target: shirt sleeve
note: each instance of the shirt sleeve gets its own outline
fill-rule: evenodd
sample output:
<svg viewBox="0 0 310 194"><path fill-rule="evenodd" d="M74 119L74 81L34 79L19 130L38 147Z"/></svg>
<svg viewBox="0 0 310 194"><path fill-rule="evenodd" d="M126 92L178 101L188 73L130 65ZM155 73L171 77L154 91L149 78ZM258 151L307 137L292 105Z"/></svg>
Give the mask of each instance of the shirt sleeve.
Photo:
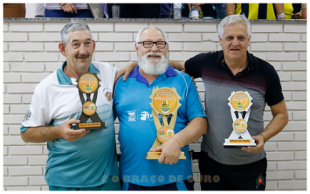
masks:
<svg viewBox="0 0 310 194"><path fill-rule="evenodd" d="M47 126L49 125L51 121L49 118L47 109L48 105L43 103L40 95L44 95L43 92L39 92L37 88L36 88L32 98L32 101L23 121L20 128L20 132L24 132L25 131L30 127Z"/></svg>
<svg viewBox="0 0 310 194"><path fill-rule="evenodd" d="M279 77L276 71L273 66L269 65L269 70L267 71L266 80L267 86L265 98L268 106L272 106L277 104L283 100L284 98L282 91L282 87L281 86Z"/></svg>
<svg viewBox="0 0 310 194"><path fill-rule="evenodd" d="M187 72L190 76L194 76L196 78L201 77L202 68L206 60L206 53L201 53L189 59L185 62L185 66L186 74Z"/></svg>
<svg viewBox="0 0 310 194"><path fill-rule="evenodd" d="M190 77L186 74L182 74L185 78L188 85L188 92L186 100L186 106L187 108L186 115L188 119L189 120L190 120L197 117L206 117L206 115L203 109L200 98L199 97L198 92L193 82Z"/></svg>

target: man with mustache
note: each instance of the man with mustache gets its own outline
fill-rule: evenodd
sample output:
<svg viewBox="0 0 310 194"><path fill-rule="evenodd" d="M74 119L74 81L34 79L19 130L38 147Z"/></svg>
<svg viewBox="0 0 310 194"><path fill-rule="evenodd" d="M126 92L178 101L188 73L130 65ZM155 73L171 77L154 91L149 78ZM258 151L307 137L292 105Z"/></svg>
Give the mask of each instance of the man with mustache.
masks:
<svg viewBox="0 0 310 194"><path fill-rule="evenodd" d="M112 102L108 95L113 91L114 76L118 69L106 63L92 61L92 56L95 49L95 42L92 38L92 34L87 24L81 21L72 21L65 25L61 32L61 43L59 43L59 49L61 54L67 58L61 67L39 83L35 89L30 107L20 128L22 139L26 142L31 142L38 143L47 142L47 148L49 152L46 168L45 178L50 190L66 191L85 190L120 190L119 174L115 146L115 135ZM96 104L97 108L96 112L101 120L105 123L106 129L89 130L81 129L73 130L72 125L81 121L77 120L81 116L82 105L77 86L77 80L79 75L84 73L94 73L100 79ZM93 99L93 93L90 98Z"/></svg>
<svg viewBox="0 0 310 194"><path fill-rule="evenodd" d="M193 190L193 185L191 163L188 144L195 141L200 137L207 132L207 123L196 88L194 84L189 76L170 67L167 57L169 45L165 35L160 29L152 27L146 27L138 32L135 47L138 58L138 65L129 76L126 82L121 79L119 79L115 86L114 102L115 114L119 119L120 125L119 139L121 152L120 163L120 177L122 181L122 190ZM152 91L156 87L161 88L166 87L171 88L175 88L179 96L181 105L177 113L176 123L174 129L175 135L160 146L150 150L157 136L157 131L153 120L152 109L149 103L151 102L150 98ZM158 160L145 160L146 155L148 151L155 152L162 152ZM184 160L179 159L181 151L185 153L186 159ZM147 114L152 116L146 117L140 116Z"/></svg>

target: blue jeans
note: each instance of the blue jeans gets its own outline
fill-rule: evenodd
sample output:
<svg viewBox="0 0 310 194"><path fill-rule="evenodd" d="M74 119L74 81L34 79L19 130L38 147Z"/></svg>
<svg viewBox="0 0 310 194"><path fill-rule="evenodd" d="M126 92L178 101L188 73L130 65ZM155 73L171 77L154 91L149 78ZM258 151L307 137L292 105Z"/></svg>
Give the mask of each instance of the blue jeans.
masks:
<svg viewBox="0 0 310 194"><path fill-rule="evenodd" d="M226 9L226 4L224 3L222 4L214 4L216 12L217 12L217 15L218 19L222 19L226 17L227 16Z"/></svg>
<svg viewBox="0 0 310 194"><path fill-rule="evenodd" d="M90 10L77 10L77 13L74 13L66 12L62 10L51 10L45 9L45 17L60 18L94 18Z"/></svg>

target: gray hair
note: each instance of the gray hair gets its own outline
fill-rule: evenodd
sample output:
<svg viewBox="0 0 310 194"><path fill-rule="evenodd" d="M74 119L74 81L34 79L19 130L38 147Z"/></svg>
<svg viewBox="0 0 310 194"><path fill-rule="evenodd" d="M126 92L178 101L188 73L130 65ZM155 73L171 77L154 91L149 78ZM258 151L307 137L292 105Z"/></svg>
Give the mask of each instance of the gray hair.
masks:
<svg viewBox="0 0 310 194"><path fill-rule="evenodd" d="M222 38L222 37L224 33L224 27L228 26L229 25L241 22L245 24L247 28L247 31L248 37L251 37L250 24L249 20L246 18L244 14L240 15L231 15L226 17L222 20L218 26L218 29L220 38Z"/></svg>
<svg viewBox="0 0 310 194"><path fill-rule="evenodd" d="M136 38L136 42L137 44L140 40L140 36L142 32L148 29L155 29L159 31L163 34L165 41L168 43L167 35L160 29L157 27L148 26L140 30L139 31Z"/></svg>
<svg viewBox="0 0 310 194"><path fill-rule="evenodd" d="M62 43L66 46L69 40L68 34L72 32L78 31L82 31L87 30L90 34L92 38L92 33L90 29L86 23L82 21L76 20L72 20L74 21L71 21L67 24L64 27L61 32L61 39Z"/></svg>

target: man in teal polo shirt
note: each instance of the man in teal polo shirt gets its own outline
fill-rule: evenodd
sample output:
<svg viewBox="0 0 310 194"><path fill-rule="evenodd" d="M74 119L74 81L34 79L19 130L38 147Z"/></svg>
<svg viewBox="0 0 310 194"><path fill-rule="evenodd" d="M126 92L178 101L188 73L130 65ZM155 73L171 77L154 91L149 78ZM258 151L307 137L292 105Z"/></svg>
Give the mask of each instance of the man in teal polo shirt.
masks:
<svg viewBox="0 0 310 194"><path fill-rule="evenodd" d="M169 66L167 58L168 54L168 45L166 37L162 31L157 28L147 27L139 31L135 47L138 57L138 65L129 76L126 82L121 79L116 83L113 103L115 110L114 114L119 117L120 125L119 139L121 152L120 163L120 177L123 182L122 186L122 190L193 190L191 163L190 157L188 153L189 147L187 145L195 141L207 132L207 123L197 90L191 78L186 74L173 69ZM178 109L174 129L175 135L170 139L159 146L150 150L157 136L157 131L154 124L155 116L149 103L153 88L161 88L166 87L171 89L175 88L177 93L181 98L179 101L181 105ZM145 160L148 151L155 152L162 152L158 160ZM185 152L186 160L179 160L180 152ZM170 116L168 118L168 122L173 120Z"/></svg>
<svg viewBox="0 0 310 194"><path fill-rule="evenodd" d="M36 143L47 142L47 148L49 152L46 168L45 177L50 190L62 190L66 191L85 190L120 190L119 174L115 146L115 137L112 101L108 96L113 90L114 76L118 69L106 63L91 61L95 48L95 43L92 38L92 34L88 26L84 22L78 21L72 21L65 26L61 33L62 42L59 45L59 49L62 55L66 57L66 60L61 67L39 83L35 89L30 106L20 129L22 139L26 142L32 142ZM96 112L102 121L105 122L106 129L88 130L82 129L72 130L72 124L81 122L78 120L82 110L82 106L77 86L77 79L79 74L88 72L96 74L99 79L98 97L96 103L97 108Z"/></svg>

